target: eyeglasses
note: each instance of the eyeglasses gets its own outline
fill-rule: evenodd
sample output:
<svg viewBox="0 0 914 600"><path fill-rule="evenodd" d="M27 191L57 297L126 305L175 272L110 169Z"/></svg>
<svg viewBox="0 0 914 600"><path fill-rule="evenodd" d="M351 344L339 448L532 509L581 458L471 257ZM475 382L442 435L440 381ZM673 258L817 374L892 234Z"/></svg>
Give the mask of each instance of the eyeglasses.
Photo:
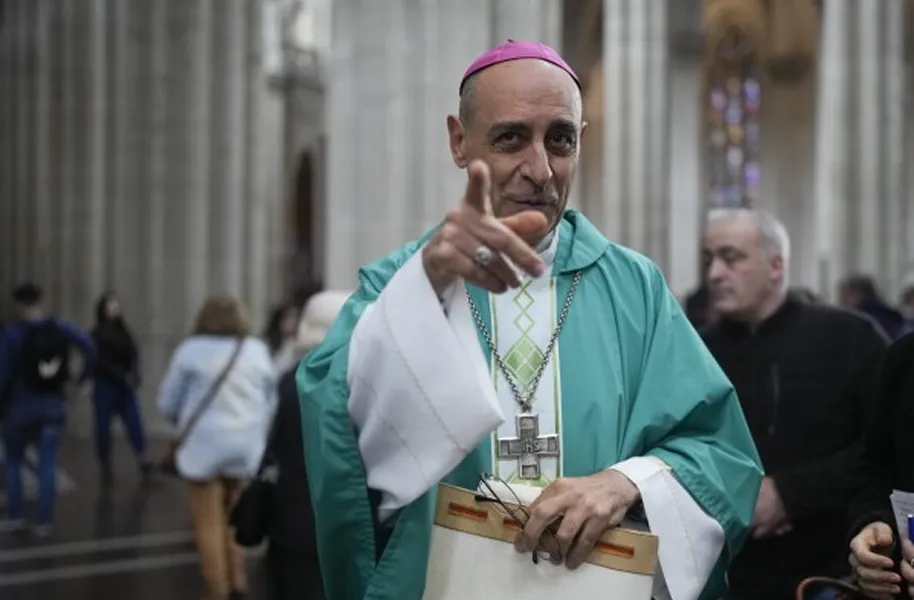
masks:
<svg viewBox="0 0 914 600"><path fill-rule="evenodd" d="M523 531L530 518L530 513L510 485L500 478L489 474L483 474L480 478L480 487L490 494L478 493L475 497L476 502L489 502L494 504L510 521L519 531ZM555 535L556 522L546 528L540 541L540 545L532 554L532 562L537 565L540 559L549 560L555 563L561 563L563 559L562 553ZM499 497L489 483L490 480L501 484L512 495L506 501Z"/></svg>

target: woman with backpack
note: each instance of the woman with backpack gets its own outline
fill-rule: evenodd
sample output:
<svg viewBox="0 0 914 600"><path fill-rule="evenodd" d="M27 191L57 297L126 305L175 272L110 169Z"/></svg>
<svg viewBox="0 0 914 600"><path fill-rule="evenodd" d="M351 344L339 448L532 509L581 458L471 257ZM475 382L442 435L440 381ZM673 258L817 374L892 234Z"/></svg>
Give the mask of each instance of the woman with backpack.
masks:
<svg viewBox="0 0 914 600"><path fill-rule="evenodd" d="M108 486L114 481L111 459L111 428L113 417L119 416L129 439L144 479L152 473L152 464L146 453L146 442L143 422L137 396L140 380L139 352L134 338L124 319L120 302L115 293L108 291L99 298L96 305L96 321L91 333L96 349L96 359L94 365L94 386L93 399L95 418L95 444L103 482Z"/></svg>

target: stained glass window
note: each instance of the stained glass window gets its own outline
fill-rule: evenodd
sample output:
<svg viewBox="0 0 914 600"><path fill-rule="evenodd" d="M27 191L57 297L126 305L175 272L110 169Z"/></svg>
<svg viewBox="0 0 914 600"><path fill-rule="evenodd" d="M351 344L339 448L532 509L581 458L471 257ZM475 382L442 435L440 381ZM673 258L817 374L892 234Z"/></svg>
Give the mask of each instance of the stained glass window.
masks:
<svg viewBox="0 0 914 600"><path fill-rule="evenodd" d="M757 200L759 193L759 112L761 101L761 90L756 66L746 59L735 63L724 62L715 69L710 80L709 90L709 180L710 206L715 207L727 207L750 206Z"/></svg>

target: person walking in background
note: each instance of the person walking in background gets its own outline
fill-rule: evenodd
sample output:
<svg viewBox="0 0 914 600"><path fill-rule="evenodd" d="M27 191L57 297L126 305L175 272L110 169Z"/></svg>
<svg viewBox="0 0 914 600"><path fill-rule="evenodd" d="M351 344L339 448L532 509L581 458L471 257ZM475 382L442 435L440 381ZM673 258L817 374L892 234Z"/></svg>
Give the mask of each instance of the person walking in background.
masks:
<svg viewBox="0 0 914 600"><path fill-rule="evenodd" d="M906 598L914 596L914 546L908 538L908 530L898 531L889 496L894 492L914 493L914 470L909 463L914 455L914 365L914 334L909 334L893 344L884 363L874 410L867 433L861 473L861 484L849 510L851 549L849 560L855 583L873 598L896 596Z"/></svg>
<svg viewBox="0 0 914 600"><path fill-rule="evenodd" d="M121 305L117 296L109 291L100 297L96 305L96 320L92 335L96 350L96 359L94 363L94 383L93 394L96 450L104 484L109 485L114 481L111 458L111 430L112 420L115 415L119 416L132 446L144 479L148 478L152 470L152 464L147 457L144 427L137 396L137 390L140 384L140 371L139 350L123 316Z"/></svg>
<svg viewBox="0 0 914 600"><path fill-rule="evenodd" d="M846 309L858 311L871 317L885 332L891 340L895 340L913 331L914 327L902 313L891 306L883 298L873 278L867 275L859 274L853 274L843 279L838 285L838 299L839 305Z"/></svg>
<svg viewBox="0 0 914 600"><path fill-rule="evenodd" d="M302 590L310 590L310 600L323 600L324 596L314 531L314 518L304 461L301 417L295 380L298 362L313 348L320 344L348 297L349 292L325 291L312 296L307 303L297 332L293 366L282 375L278 389L278 407L271 434L266 463L277 469L278 475L267 517L269 544L267 557L269 572L269 600L296 600L302 597Z"/></svg>
<svg viewBox="0 0 914 600"><path fill-rule="evenodd" d="M175 457L178 474L187 482L190 507L202 573L207 584L210 600L221 600L244 596L248 588L243 553L235 542L228 516L246 480L254 475L264 452L275 390L276 376L269 350L263 341L251 336L247 309L237 300L229 296L217 295L206 300L197 317L193 334L174 351L160 388L157 404L159 411L184 433Z"/></svg>
<svg viewBox="0 0 914 600"><path fill-rule="evenodd" d="M0 342L0 390L5 390L7 401L3 423L8 520L4 528L10 531L22 531L26 526L23 509L22 471L26 447L31 443L36 444L38 451L38 502L34 533L42 538L51 533L55 498L57 460L66 419L67 386L71 382L70 363L71 350L76 346L84 356L84 369L77 381L84 381L93 361L93 345L90 337L72 324L45 315L42 307L43 291L35 283L24 283L13 290L13 300L21 320L6 327Z"/></svg>
<svg viewBox="0 0 914 600"><path fill-rule="evenodd" d="M273 310L263 336L268 346L276 367L277 372L281 373L292 367L293 363L297 364L297 349L296 332L301 312L298 306L291 303L284 303Z"/></svg>

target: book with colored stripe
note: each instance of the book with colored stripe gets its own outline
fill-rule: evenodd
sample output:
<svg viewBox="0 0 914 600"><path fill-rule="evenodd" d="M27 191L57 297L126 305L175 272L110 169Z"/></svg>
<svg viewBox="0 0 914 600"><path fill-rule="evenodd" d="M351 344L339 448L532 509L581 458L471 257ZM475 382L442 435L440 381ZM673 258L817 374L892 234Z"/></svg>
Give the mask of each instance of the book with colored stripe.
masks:
<svg viewBox="0 0 914 600"><path fill-rule="evenodd" d="M473 491L442 484L438 488L435 517L424 600L463 600L467 598L487 598L537 600L555 600L563 598L624 598L628 600L650 600L658 557L658 538L650 533L621 527L608 530L595 546L586 563L574 571L546 560L533 561L530 554L516 553L513 544L521 529L513 514L516 505L484 501Z"/></svg>

